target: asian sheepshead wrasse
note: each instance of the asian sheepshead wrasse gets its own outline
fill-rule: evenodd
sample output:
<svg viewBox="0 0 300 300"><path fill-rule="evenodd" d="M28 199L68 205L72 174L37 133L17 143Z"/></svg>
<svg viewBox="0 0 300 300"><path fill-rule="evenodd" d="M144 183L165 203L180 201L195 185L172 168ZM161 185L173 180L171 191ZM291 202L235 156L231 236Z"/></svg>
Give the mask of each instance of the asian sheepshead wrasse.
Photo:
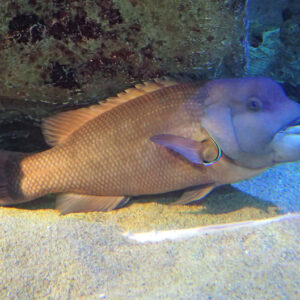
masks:
<svg viewBox="0 0 300 300"><path fill-rule="evenodd" d="M0 151L0 204L5 205L26 202L50 193L59 193L57 207L63 213L87 211L107 211L123 206L133 195L156 194L179 190L184 190L183 196L175 203L185 204L203 197L217 186L242 180L253 176L278 163L300 160L300 105L288 98L280 86L271 79L260 77L257 78L222 79L205 82L182 82L158 80L154 82L142 84L108 99L106 103L63 113L45 120L42 127L46 140L53 148L37 154L28 154Z"/></svg>

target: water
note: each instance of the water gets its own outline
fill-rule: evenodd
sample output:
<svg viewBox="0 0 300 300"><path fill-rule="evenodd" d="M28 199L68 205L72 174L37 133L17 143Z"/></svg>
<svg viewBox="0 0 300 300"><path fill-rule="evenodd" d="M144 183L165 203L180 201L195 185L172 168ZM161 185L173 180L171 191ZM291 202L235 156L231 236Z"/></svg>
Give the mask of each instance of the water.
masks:
<svg viewBox="0 0 300 300"><path fill-rule="evenodd" d="M208 196L206 201L183 207L165 205L179 198L177 194L145 197L136 200L125 208L105 214L99 213L59 215L51 199L10 208L0 208L0 299L247 299L300 299L300 247L300 162L278 165L254 178L227 186ZM246 16L241 16L242 0L222 1L145 1L127 0L121 1L17 0L3 2L0 6L0 75L1 105L0 118L8 121L1 128L0 139L3 144L9 140L8 150L35 151L44 147L40 133L36 133L42 118L59 111L78 107L111 96L138 80L156 77L165 72L198 71L203 78L238 76L269 76L281 83L289 97L300 100L300 34L299 30L300 2L291 0L248 0L248 33L244 36L244 29L231 41L236 27L243 26ZM216 15L210 10L210 5L223 5ZM242 21L238 24L232 23L232 19ZM127 22L132 22L127 33Z"/></svg>

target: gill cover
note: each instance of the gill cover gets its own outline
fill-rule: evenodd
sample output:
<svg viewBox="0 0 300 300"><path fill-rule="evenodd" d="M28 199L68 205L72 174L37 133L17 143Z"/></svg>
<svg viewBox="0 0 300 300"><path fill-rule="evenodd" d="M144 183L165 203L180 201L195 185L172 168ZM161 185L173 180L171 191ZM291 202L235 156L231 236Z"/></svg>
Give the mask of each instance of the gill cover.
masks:
<svg viewBox="0 0 300 300"><path fill-rule="evenodd" d="M186 159L195 164L208 166L215 163L221 158L222 152L221 148L218 145L213 139L205 139L201 141L196 141L191 139L170 134L160 134L150 138L151 141L157 144L165 147L181 155Z"/></svg>

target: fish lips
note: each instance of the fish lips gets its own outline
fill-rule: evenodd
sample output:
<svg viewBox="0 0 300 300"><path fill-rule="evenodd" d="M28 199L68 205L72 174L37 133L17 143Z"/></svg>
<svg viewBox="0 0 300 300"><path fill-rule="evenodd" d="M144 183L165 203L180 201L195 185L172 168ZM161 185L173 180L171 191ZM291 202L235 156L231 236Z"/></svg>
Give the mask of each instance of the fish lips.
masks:
<svg viewBox="0 0 300 300"><path fill-rule="evenodd" d="M300 118L296 119L283 128L275 135L271 145L273 149L274 153L274 163L292 162L300 160Z"/></svg>
<svg viewBox="0 0 300 300"><path fill-rule="evenodd" d="M295 134L300 134L300 117L296 119L292 121L292 122L280 129L278 133Z"/></svg>

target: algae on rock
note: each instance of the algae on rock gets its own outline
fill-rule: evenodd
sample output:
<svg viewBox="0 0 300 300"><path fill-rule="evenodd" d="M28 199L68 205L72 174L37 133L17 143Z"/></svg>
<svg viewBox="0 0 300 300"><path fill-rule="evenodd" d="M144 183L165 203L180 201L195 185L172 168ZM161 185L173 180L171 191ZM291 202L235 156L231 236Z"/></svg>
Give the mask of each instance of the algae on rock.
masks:
<svg viewBox="0 0 300 300"><path fill-rule="evenodd" d="M10 131L6 124L17 121L28 123L28 132L33 122L39 122L42 118L59 111L93 103L122 90L136 82L161 76L170 73L191 73L196 72L206 78L222 76L241 76L245 64L244 45L245 32L246 0L208 1L204 0L190 1L169 0L161 1L108 0L88 1L54 0L50 1L32 0L4 1L0 8L0 120L3 130ZM0 133L0 142L5 138Z"/></svg>
<svg viewBox="0 0 300 300"><path fill-rule="evenodd" d="M300 2L291 0L280 0L276 1L268 0L253 0L249 2L249 22L250 26L249 41L249 62L246 74L250 76L268 76L282 83L288 95L296 100L300 100L300 64L299 60L300 54Z"/></svg>

